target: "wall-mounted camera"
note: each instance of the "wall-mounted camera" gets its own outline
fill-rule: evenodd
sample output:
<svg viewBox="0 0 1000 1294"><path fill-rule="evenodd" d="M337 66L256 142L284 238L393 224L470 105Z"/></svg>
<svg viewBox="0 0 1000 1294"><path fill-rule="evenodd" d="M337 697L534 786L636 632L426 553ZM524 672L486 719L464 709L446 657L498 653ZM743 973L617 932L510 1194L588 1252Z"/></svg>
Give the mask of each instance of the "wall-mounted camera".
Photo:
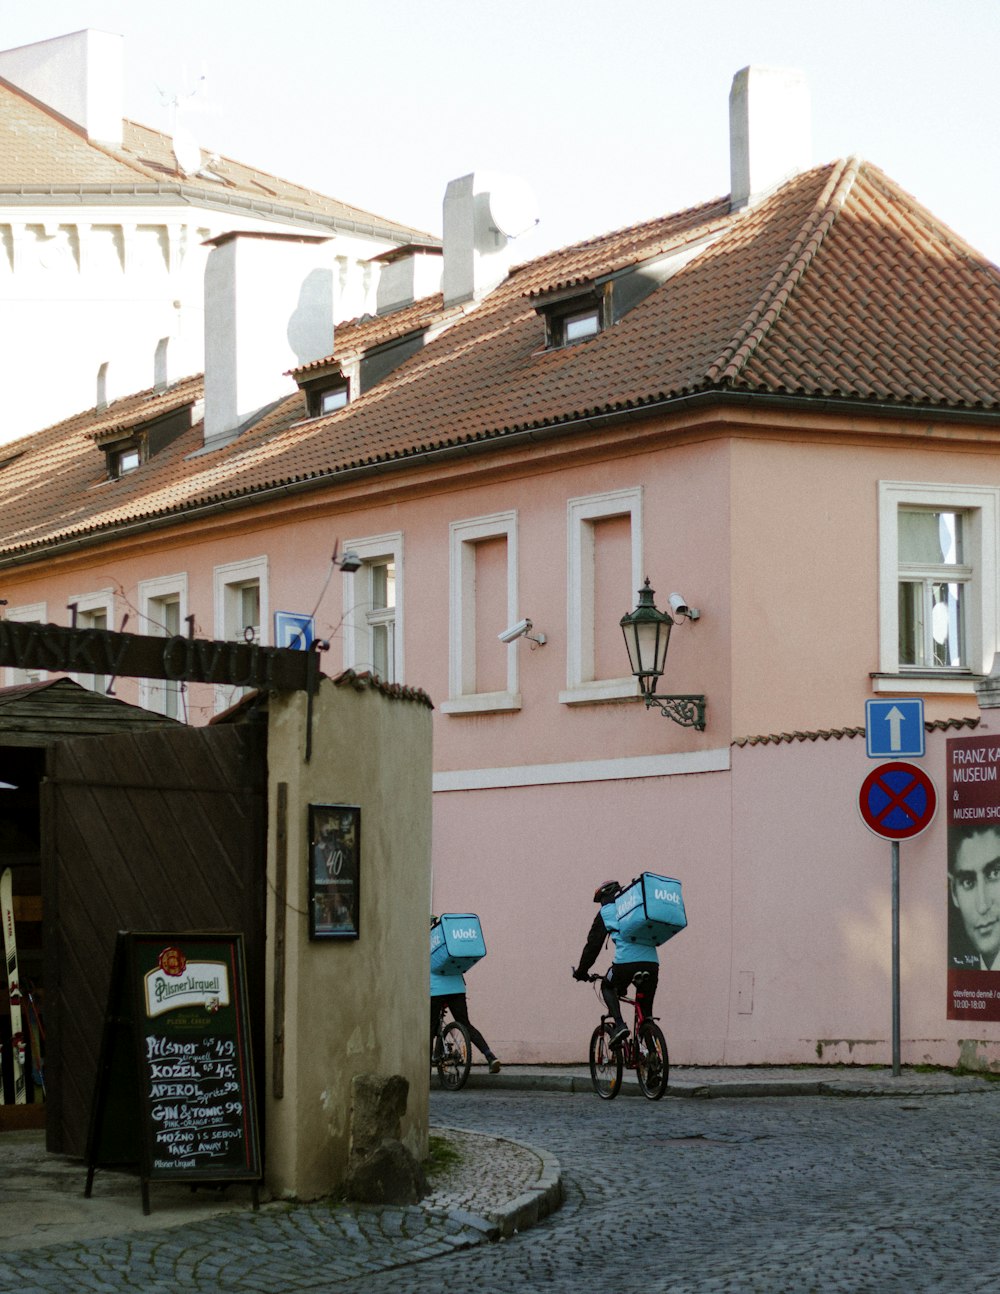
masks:
<svg viewBox="0 0 1000 1294"><path fill-rule="evenodd" d="M533 636L530 632L533 626L531 619L523 619L498 634L498 638L502 643L509 644L523 637L542 646L547 640L546 635L540 633Z"/></svg>

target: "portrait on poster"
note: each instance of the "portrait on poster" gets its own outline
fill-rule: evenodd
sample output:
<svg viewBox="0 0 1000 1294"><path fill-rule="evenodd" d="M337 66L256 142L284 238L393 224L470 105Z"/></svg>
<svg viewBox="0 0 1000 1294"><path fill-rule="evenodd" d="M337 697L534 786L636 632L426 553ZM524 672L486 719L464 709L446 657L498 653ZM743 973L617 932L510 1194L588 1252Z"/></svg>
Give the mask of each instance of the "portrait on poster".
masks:
<svg viewBox="0 0 1000 1294"><path fill-rule="evenodd" d="M1000 915L1000 739L993 737L950 739L947 746L948 857L947 861L948 1019L1000 1021Z"/></svg>
<svg viewBox="0 0 1000 1294"><path fill-rule="evenodd" d="M325 805L309 804L309 935L311 939L356 939L360 935L360 807L348 805Z"/></svg>

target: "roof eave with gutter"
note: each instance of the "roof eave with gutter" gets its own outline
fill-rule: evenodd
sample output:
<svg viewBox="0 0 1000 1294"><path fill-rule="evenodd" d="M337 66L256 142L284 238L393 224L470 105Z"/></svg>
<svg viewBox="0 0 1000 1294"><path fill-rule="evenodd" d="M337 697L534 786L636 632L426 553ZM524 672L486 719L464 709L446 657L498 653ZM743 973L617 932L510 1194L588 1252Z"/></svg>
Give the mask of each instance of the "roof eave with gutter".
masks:
<svg viewBox="0 0 1000 1294"><path fill-rule="evenodd" d="M229 512L262 506L283 498L323 489L335 484L396 473L489 452L514 445L540 441L691 410L715 407L839 416L992 426L1000 433L1000 409L966 409L944 406L906 405L885 401L714 388L659 398L630 407L566 415L563 419L487 431L453 444L424 447L405 454L318 472L309 476L277 482L214 499L181 505L175 510L47 540L0 556L0 569L11 569L162 529L178 527Z"/></svg>

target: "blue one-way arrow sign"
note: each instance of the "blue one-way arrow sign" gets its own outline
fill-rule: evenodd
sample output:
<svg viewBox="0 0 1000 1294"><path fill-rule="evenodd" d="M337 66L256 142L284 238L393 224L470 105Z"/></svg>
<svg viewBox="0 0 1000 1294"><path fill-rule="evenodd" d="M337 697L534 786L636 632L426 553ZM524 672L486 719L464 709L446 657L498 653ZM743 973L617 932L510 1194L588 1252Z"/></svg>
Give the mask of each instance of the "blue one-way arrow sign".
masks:
<svg viewBox="0 0 1000 1294"><path fill-rule="evenodd" d="M925 755L924 706L921 698L867 700L866 705L866 736L868 757L882 759L889 757L919 757Z"/></svg>

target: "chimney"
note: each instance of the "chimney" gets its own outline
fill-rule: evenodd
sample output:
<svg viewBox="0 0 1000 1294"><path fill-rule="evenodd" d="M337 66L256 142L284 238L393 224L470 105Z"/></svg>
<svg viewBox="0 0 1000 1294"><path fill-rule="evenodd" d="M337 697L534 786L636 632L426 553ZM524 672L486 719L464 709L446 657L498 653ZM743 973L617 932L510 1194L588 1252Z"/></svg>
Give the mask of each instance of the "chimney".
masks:
<svg viewBox="0 0 1000 1294"><path fill-rule="evenodd" d="M210 251L205 270L205 448L216 448L234 438L247 420L297 387L287 371L330 355L333 350L334 276L328 237L233 232L207 241Z"/></svg>
<svg viewBox="0 0 1000 1294"><path fill-rule="evenodd" d="M780 184L811 165L811 133L809 93L804 74L796 70L749 66L734 75L730 96L731 208L735 210L753 204Z"/></svg>
<svg viewBox="0 0 1000 1294"><path fill-rule="evenodd" d="M440 291L442 274L442 253L437 249L408 246L396 248L372 259L381 266L377 290L377 315L387 314Z"/></svg>
<svg viewBox="0 0 1000 1294"><path fill-rule="evenodd" d="M116 34L87 29L74 33L0 52L0 76L82 128L90 141L120 147L123 139L123 97L124 93L123 38Z"/></svg>
<svg viewBox="0 0 1000 1294"><path fill-rule="evenodd" d="M521 179L486 172L475 172L448 183L443 206L443 240L444 260L442 282L445 306L479 299L504 279L512 257L511 241L535 227L538 221L533 195Z"/></svg>

